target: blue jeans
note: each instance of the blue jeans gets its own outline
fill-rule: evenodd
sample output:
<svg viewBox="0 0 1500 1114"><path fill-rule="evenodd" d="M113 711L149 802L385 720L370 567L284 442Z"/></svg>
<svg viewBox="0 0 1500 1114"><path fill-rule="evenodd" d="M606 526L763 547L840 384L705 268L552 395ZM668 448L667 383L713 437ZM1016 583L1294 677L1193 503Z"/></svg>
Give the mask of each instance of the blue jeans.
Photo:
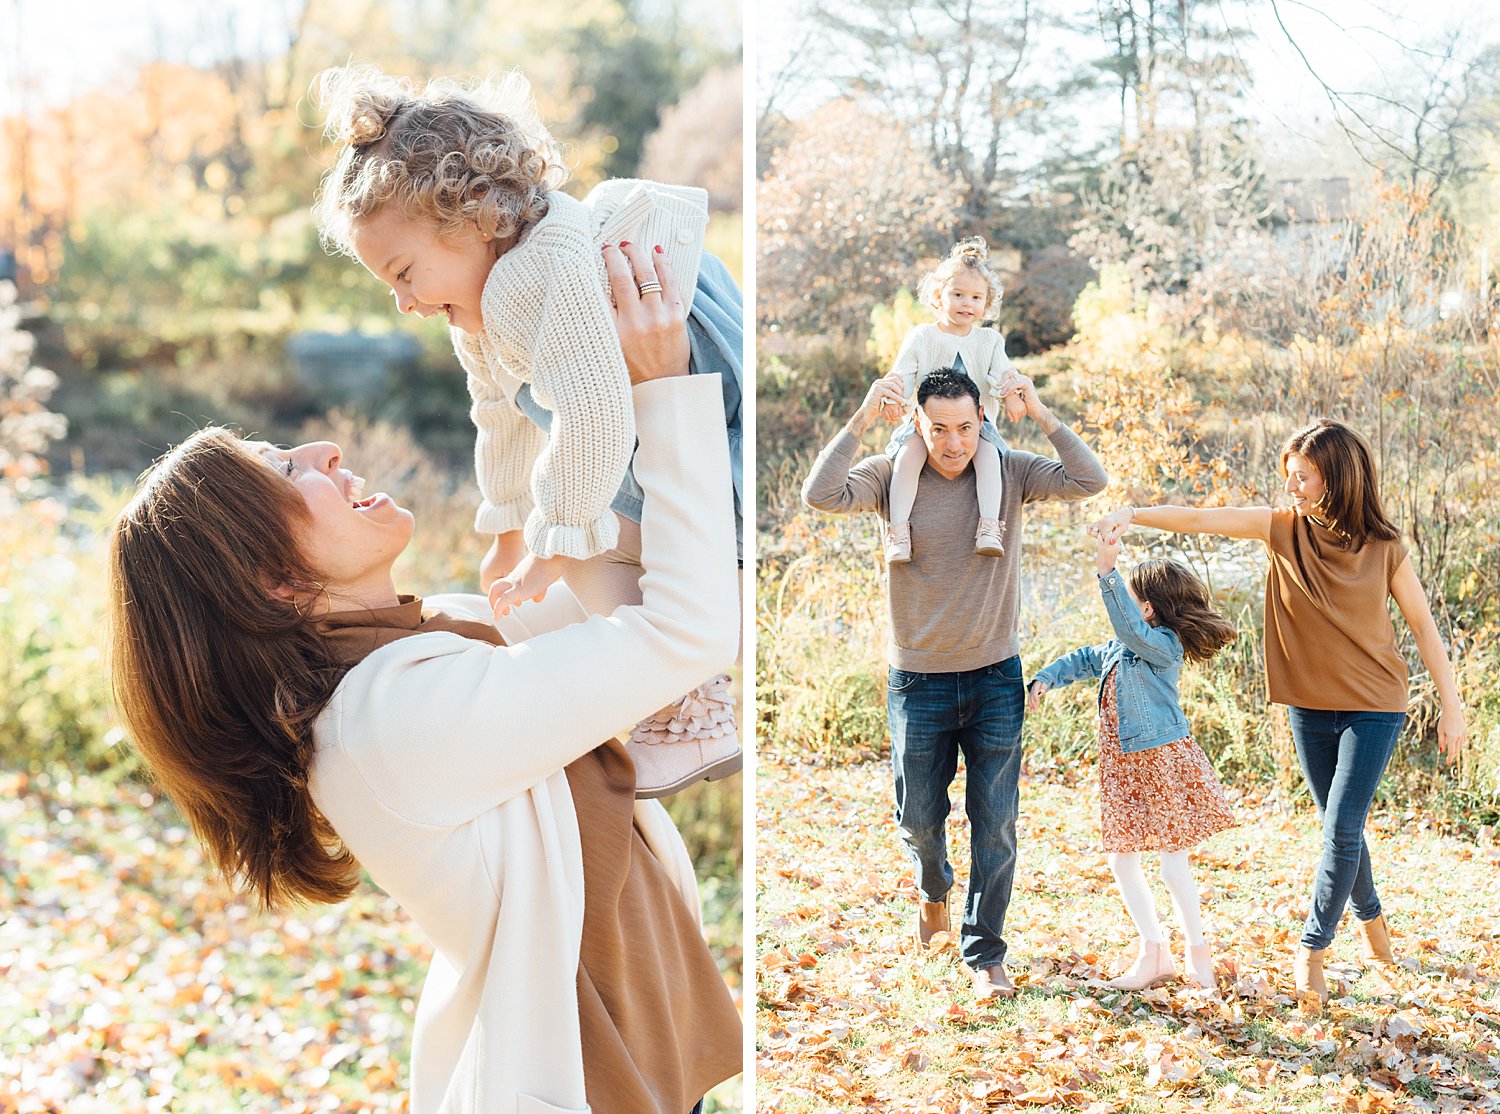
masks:
<svg viewBox="0 0 1500 1114"><path fill-rule="evenodd" d="M969 888L961 925L961 953L965 964L976 970L1002 965L1008 948L1002 935L1015 867L1024 688L1020 658L1015 656L975 670L953 673L917 673L890 668L887 699L895 790L895 814L900 836L915 865L917 887L925 901L944 901L954 879L947 853L945 823L951 808L948 792L962 752L967 772L966 809L971 828L971 862Z"/></svg>
<svg viewBox="0 0 1500 1114"><path fill-rule="evenodd" d="M1312 950L1329 947L1346 906L1352 903L1356 916L1365 922L1381 915L1381 905L1374 883L1369 853L1364 837L1364 824L1377 788L1404 723L1405 713L1365 711L1347 712L1288 707L1288 714L1299 762L1322 821L1322 856L1314 880L1309 910L1301 943Z"/></svg>

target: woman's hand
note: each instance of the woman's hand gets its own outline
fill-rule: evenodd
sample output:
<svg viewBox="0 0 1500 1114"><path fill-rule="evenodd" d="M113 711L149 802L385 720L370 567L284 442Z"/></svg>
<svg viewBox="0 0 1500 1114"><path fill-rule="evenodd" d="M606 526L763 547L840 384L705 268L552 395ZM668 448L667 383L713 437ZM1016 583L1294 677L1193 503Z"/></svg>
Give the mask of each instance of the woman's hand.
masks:
<svg viewBox="0 0 1500 1114"><path fill-rule="evenodd" d="M1028 713L1033 713L1039 710L1043 697L1049 689L1048 685L1039 679L1033 681L1027 690L1026 701L1026 709Z"/></svg>
<svg viewBox="0 0 1500 1114"><path fill-rule="evenodd" d="M614 301L613 316L632 385L660 378L683 375L689 371L690 347L685 321L687 311L664 255L659 247L650 252L624 241L619 245L605 245L602 251Z"/></svg>
<svg viewBox="0 0 1500 1114"><path fill-rule="evenodd" d="M1439 747L1449 763L1457 761L1461 754L1467 735L1466 719L1461 705L1456 703L1451 706L1444 705L1437 724Z"/></svg>
<svg viewBox="0 0 1500 1114"><path fill-rule="evenodd" d="M1113 544L1118 542L1124 531L1134 522L1135 508L1128 506L1114 511L1090 524L1085 529L1086 534L1097 539L1102 544Z"/></svg>

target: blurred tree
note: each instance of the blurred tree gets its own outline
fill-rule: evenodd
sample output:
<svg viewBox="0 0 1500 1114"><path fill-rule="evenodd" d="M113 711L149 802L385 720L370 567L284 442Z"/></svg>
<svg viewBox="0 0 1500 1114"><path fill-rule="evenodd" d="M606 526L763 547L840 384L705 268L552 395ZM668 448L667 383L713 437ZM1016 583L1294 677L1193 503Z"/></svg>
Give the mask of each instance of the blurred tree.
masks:
<svg viewBox="0 0 1500 1114"><path fill-rule="evenodd" d="M1235 47L1224 4L1202 0L1165 4L1152 0L1108 0L1100 5L1099 24L1111 53L1098 62L1100 69L1112 75L1119 86L1119 152L1086 194L1084 215L1070 245L1098 267L1111 261L1126 264L1132 283L1141 290L1182 291L1206 263L1268 218L1270 210L1263 187L1263 175L1240 107L1250 76Z"/></svg>
<svg viewBox="0 0 1500 1114"><path fill-rule="evenodd" d="M829 74L848 96L875 104L896 118L912 122L912 140L921 143L931 163L957 178L961 201L950 234L989 227L994 207L1015 182L1019 166L1013 155L1021 134L1039 128L1050 95L1026 70L1036 33L1053 18L1030 0L870 0L858 6L825 2L816 3L810 17L827 30L847 74L835 70Z"/></svg>
<svg viewBox="0 0 1500 1114"><path fill-rule="evenodd" d="M947 247L963 187L931 162L902 123L845 101L836 101L797 122L794 137L775 157L758 190L757 312L763 330L851 336L866 329L871 306L891 298L899 285L915 283L917 261L940 255Z"/></svg>
<svg viewBox="0 0 1500 1114"><path fill-rule="evenodd" d="M646 140L640 172L642 177L700 186L709 191L711 207L717 211L739 212L743 204L743 66L735 65L712 70L674 106L663 112L660 127Z"/></svg>
<svg viewBox="0 0 1500 1114"><path fill-rule="evenodd" d="M44 454L50 442L64 436L67 421L60 415L50 412L45 405L57 385L57 378L51 371L32 365L33 337L21 330L16 286L9 281L0 281L0 502L10 499L14 490L23 490L32 477L45 470Z"/></svg>

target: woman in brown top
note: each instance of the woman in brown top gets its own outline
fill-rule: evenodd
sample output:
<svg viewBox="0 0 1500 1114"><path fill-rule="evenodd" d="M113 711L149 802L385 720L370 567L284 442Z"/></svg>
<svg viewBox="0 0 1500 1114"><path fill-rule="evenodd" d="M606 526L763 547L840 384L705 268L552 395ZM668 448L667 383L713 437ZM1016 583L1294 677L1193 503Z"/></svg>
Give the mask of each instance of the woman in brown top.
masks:
<svg viewBox="0 0 1500 1114"><path fill-rule="evenodd" d="M1322 418L1290 435L1279 460L1290 508L1125 507L1095 522L1089 531L1111 542L1133 524L1176 533L1205 533L1263 541L1269 554L1264 614L1265 663L1270 701L1286 704L1299 762L1322 819L1322 852L1294 968L1297 990L1328 998L1321 964L1346 906L1352 902L1367 959L1391 963L1390 943L1363 833L1365 819L1403 723L1407 705L1407 669L1396 643L1386 599L1393 597L1415 637L1419 653L1440 694L1439 745L1450 762L1457 757L1466 734L1465 718L1448 655L1398 531L1382 510L1372 456L1361 435L1340 422Z"/></svg>

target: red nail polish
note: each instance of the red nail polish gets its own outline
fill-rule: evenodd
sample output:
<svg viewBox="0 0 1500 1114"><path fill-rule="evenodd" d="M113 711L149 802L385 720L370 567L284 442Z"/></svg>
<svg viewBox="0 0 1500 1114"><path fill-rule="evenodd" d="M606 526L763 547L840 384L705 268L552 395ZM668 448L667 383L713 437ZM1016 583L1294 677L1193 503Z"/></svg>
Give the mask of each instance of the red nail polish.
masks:
<svg viewBox="0 0 1500 1114"><path fill-rule="evenodd" d="M606 250L613 245L607 243L601 245L601 251Z"/></svg>
<svg viewBox="0 0 1500 1114"><path fill-rule="evenodd" d="M663 254L663 248L659 245L654 246L654 251L659 254Z"/></svg>
<svg viewBox="0 0 1500 1114"><path fill-rule="evenodd" d="M628 246L630 246L630 242L621 240L620 245L621 248Z"/></svg>

